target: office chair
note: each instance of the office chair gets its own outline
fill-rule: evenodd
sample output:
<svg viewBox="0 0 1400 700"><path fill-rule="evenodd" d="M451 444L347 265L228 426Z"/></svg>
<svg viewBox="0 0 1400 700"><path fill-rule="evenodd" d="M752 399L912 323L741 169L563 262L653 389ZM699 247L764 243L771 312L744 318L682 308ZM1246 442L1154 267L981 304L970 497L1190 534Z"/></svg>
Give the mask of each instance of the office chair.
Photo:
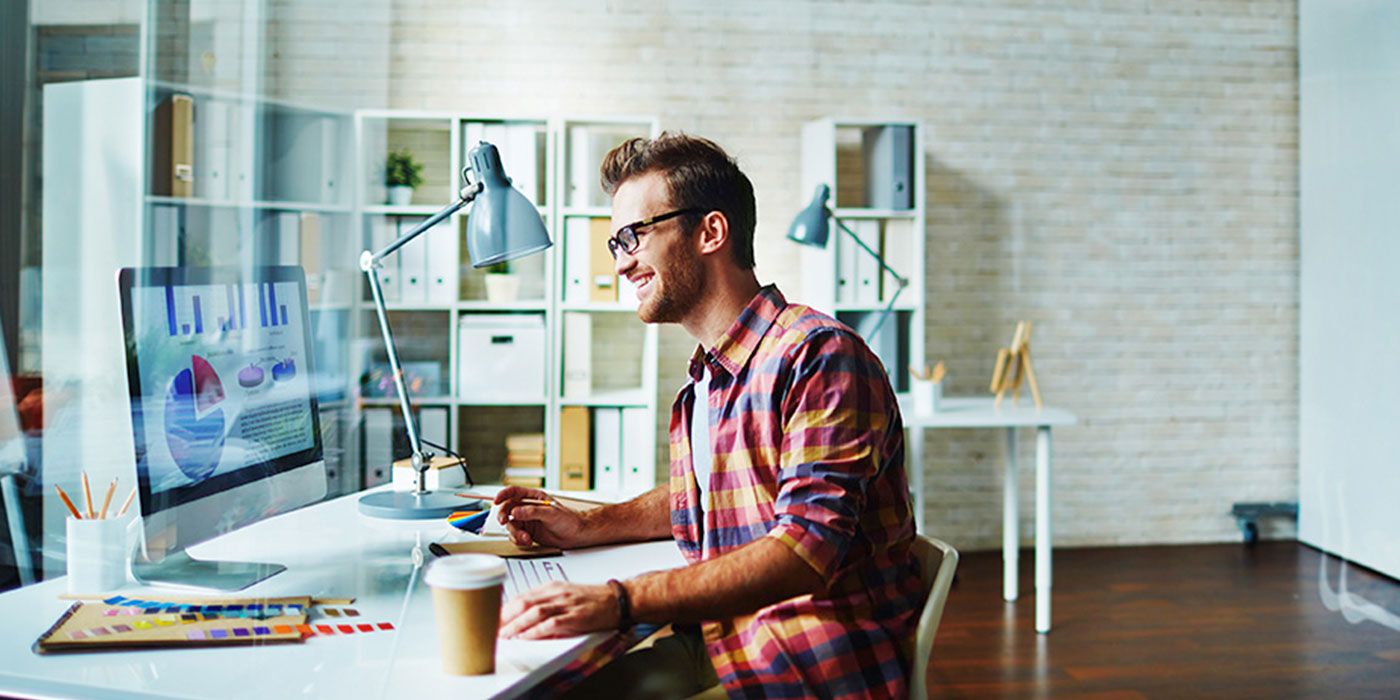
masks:
<svg viewBox="0 0 1400 700"><path fill-rule="evenodd" d="M928 698L927 677L933 643L940 622L959 558L957 550L945 542L918 534L913 544L912 552L919 563L922 581L927 591L927 598L921 613L916 631L914 655L911 660L909 684L910 698Z"/></svg>

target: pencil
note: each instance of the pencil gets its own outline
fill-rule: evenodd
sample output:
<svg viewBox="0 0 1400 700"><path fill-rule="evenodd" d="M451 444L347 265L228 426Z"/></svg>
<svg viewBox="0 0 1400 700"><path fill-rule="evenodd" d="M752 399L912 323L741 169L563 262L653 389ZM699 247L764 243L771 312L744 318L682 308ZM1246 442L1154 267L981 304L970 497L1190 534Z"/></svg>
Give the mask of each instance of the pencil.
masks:
<svg viewBox="0 0 1400 700"><path fill-rule="evenodd" d="M517 501L525 505L532 505L555 506L567 511L574 510L555 499L522 498ZM472 498L490 501L494 500L493 496L463 492L459 492L454 495L466 498Z"/></svg>
<svg viewBox="0 0 1400 700"><path fill-rule="evenodd" d="M127 510L133 501L137 493L137 489L134 485L129 495L125 500L119 511L115 517L121 517Z"/></svg>
<svg viewBox="0 0 1400 700"><path fill-rule="evenodd" d="M83 519L82 517L69 497L59 486L55 485L55 489L63 502L75 519Z"/></svg>
<svg viewBox="0 0 1400 700"><path fill-rule="evenodd" d="M105 496L98 518L99 519L105 519L110 504L117 484L117 480L115 477L110 484Z"/></svg>
<svg viewBox="0 0 1400 700"><path fill-rule="evenodd" d="M87 518L94 519L95 515L92 504L91 492L88 477L84 469L81 473L81 483L86 506L85 513Z"/></svg>

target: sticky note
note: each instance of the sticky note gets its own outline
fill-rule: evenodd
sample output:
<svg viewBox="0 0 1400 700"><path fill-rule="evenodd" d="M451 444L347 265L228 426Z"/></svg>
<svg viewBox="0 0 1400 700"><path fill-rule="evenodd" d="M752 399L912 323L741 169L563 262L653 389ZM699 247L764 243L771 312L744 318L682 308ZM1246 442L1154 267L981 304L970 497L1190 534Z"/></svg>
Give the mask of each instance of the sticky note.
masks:
<svg viewBox="0 0 1400 700"><path fill-rule="evenodd" d="M329 625L316 625L316 629L320 634L330 635L334 633L333 628Z"/></svg>
<svg viewBox="0 0 1400 700"><path fill-rule="evenodd" d="M223 639L229 636L227 631L222 629L215 629L209 631L209 637L213 639Z"/></svg>
<svg viewBox="0 0 1400 700"><path fill-rule="evenodd" d="M191 640L205 640L206 638L205 632L202 630L194 630L187 633L187 638Z"/></svg>
<svg viewBox="0 0 1400 700"><path fill-rule="evenodd" d="M90 634L98 636L104 636L110 633L108 629L104 627L97 627L89 630Z"/></svg>
<svg viewBox="0 0 1400 700"><path fill-rule="evenodd" d="M374 631L374 626L370 624L366 623L362 623L357 625L360 632L370 632Z"/></svg>
<svg viewBox="0 0 1400 700"><path fill-rule="evenodd" d="M341 613L338 609L332 608L324 608L323 611L325 614L331 617L340 617Z"/></svg>
<svg viewBox="0 0 1400 700"><path fill-rule="evenodd" d="M346 608L342 610L344 615L351 617L357 617L361 614L356 609L350 608Z"/></svg>
<svg viewBox="0 0 1400 700"><path fill-rule="evenodd" d="M123 624L113 625L112 629L118 633L126 633L132 631L132 627L128 625Z"/></svg>
<svg viewBox="0 0 1400 700"><path fill-rule="evenodd" d="M232 631L233 635L237 637L246 637L250 636L249 630L245 628L234 628L230 631Z"/></svg>
<svg viewBox="0 0 1400 700"><path fill-rule="evenodd" d="M381 622L377 625L380 630L393 630L394 626L388 622Z"/></svg>
<svg viewBox="0 0 1400 700"><path fill-rule="evenodd" d="M349 625L337 625L337 630L344 634L353 634L354 630L353 626Z"/></svg>
<svg viewBox="0 0 1400 700"><path fill-rule="evenodd" d="M310 626L303 624L298 624L295 628L300 634L305 635L311 635L315 633Z"/></svg>
<svg viewBox="0 0 1400 700"><path fill-rule="evenodd" d="M154 625L152 623L146 620L138 619L133 622L134 627L137 629L151 629Z"/></svg>
<svg viewBox="0 0 1400 700"><path fill-rule="evenodd" d="M274 625L273 630L278 634L288 634L293 632L293 628L288 625Z"/></svg>
<svg viewBox="0 0 1400 700"><path fill-rule="evenodd" d="M271 634L271 629L265 626L257 626L253 628L254 634L261 636Z"/></svg>
<svg viewBox="0 0 1400 700"><path fill-rule="evenodd" d="M79 640L87 638L88 635L82 631L75 630L69 633L70 638L74 640Z"/></svg>

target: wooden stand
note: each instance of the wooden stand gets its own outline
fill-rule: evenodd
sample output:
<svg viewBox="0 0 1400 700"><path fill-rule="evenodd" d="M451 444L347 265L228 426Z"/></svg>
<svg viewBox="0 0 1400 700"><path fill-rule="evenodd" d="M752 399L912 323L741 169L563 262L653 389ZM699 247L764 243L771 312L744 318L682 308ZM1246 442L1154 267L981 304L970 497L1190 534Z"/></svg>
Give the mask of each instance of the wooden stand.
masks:
<svg viewBox="0 0 1400 700"><path fill-rule="evenodd" d="M996 396L995 405L998 409L1008 389L1012 394L1013 403L1018 403L1023 376L1028 380L1035 405L1038 411L1043 408L1043 403L1034 371L1029 348L1032 326L1030 321L1019 321L1016 327L1010 348L999 349L990 389Z"/></svg>

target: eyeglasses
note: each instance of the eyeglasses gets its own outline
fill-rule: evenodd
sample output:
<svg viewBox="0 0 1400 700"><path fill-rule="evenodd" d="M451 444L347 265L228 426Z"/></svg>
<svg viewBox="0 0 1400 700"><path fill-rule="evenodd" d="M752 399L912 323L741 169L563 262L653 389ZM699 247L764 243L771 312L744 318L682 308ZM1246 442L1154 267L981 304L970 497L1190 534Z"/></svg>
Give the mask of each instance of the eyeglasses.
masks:
<svg viewBox="0 0 1400 700"><path fill-rule="evenodd" d="M614 236L608 239L607 244L608 249L613 258L617 258L619 250L631 254L635 252L639 244L638 238L643 232L638 230L684 215L704 212L706 210L698 208L683 208L632 223L620 228Z"/></svg>

